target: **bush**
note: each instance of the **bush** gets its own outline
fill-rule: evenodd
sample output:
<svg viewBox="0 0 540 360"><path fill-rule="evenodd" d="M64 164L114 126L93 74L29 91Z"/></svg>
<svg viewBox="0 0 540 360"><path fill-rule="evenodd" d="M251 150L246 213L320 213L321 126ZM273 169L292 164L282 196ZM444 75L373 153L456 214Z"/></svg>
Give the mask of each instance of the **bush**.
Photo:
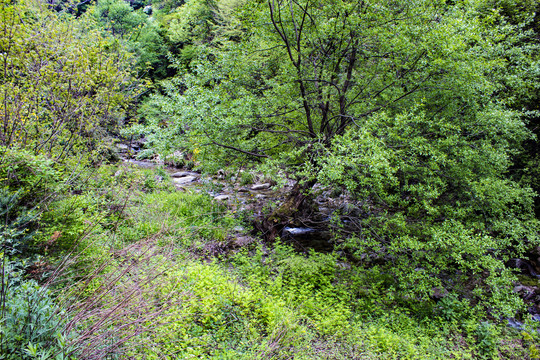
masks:
<svg viewBox="0 0 540 360"><path fill-rule="evenodd" d="M15 206L31 208L39 204L59 190L63 172L59 170L60 166L49 159L41 155L34 155L27 151L14 148L8 150L4 147L0 147L0 156L2 163L0 167L0 180L3 187L10 193L19 192Z"/></svg>
<svg viewBox="0 0 540 360"><path fill-rule="evenodd" d="M7 295L1 318L0 335L0 341L1 347L0 351L3 355L2 359L9 359L18 360L35 358L39 356L43 359L48 359L67 350L65 346L65 338L62 332L65 320L63 312L56 306L49 291L45 288L41 287L33 280L23 280L14 270L13 263L5 269L6 271L2 286Z"/></svg>

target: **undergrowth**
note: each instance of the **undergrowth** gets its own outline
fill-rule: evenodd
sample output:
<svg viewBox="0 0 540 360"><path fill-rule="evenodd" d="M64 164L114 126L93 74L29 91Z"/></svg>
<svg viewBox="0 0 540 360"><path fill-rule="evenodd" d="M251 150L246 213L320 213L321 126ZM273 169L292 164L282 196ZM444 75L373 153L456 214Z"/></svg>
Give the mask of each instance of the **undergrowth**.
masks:
<svg viewBox="0 0 540 360"><path fill-rule="evenodd" d="M140 170L123 166L103 166L86 177L87 187L76 183L60 186L59 194L38 212L28 196L14 208L4 200L4 210L10 213L11 242L4 236L3 245L4 269L13 268L18 261L20 271L9 279L5 277L3 291L9 301L3 303L1 339L4 359L16 358L143 359L384 359L537 359L538 333L526 324L521 331L511 329L502 322L476 311L467 300L451 292L440 300L423 301L398 296L393 289L395 280L376 266L367 269L349 262L336 253L299 253L284 242L265 244L256 241L239 249L231 246L232 230L241 223L224 205L201 193L176 191L162 169ZM41 329L36 333L18 333L16 329ZM13 197L15 193L7 186L2 197ZM205 250L220 245L219 256ZM8 254L7 249L16 243L22 246ZM22 227L21 218L29 218Z"/></svg>

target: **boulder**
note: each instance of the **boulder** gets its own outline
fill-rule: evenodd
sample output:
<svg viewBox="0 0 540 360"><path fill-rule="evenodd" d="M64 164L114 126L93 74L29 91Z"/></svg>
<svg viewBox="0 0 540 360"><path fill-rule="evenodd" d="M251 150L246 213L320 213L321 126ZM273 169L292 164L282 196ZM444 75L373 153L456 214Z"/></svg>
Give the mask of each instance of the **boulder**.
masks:
<svg viewBox="0 0 540 360"><path fill-rule="evenodd" d="M199 174L194 172L188 171L183 171L179 172L176 172L172 174L171 173L171 177L176 178L180 178L190 176L198 176Z"/></svg>
<svg viewBox="0 0 540 360"><path fill-rule="evenodd" d="M272 186L271 185L270 183L264 183L262 184L254 184L251 188L251 190L255 191L268 189Z"/></svg>
<svg viewBox="0 0 540 360"><path fill-rule="evenodd" d="M173 182L178 185L180 185L190 183L196 180L198 178L195 176L183 176L185 177L177 178L173 178Z"/></svg>
<svg viewBox="0 0 540 360"><path fill-rule="evenodd" d="M220 195L215 197L214 198L214 199L220 201L224 201L229 199L229 195Z"/></svg>

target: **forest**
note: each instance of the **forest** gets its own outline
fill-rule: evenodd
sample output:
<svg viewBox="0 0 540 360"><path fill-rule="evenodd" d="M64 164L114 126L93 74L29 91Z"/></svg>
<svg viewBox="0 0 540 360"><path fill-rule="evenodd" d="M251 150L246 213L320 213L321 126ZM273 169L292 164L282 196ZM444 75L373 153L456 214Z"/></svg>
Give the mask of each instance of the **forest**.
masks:
<svg viewBox="0 0 540 360"><path fill-rule="evenodd" d="M144 359L276 359L540 359L540 1L529 0L0 0L0 360Z"/></svg>

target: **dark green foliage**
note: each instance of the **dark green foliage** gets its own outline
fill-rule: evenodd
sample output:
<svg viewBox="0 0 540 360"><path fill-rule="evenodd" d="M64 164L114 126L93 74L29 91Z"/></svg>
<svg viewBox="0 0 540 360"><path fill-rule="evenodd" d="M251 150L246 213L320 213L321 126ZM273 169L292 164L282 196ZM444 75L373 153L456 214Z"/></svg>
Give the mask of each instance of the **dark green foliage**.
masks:
<svg viewBox="0 0 540 360"><path fill-rule="evenodd" d="M497 342L495 334L493 332L493 326L488 322L481 322L478 326L476 332L478 344L478 351L481 357L484 358L490 359L494 357L496 353L497 346Z"/></svg>
<svg viewBox="0 0 540 360"><path fill-rule="evenodd" d="M136 10L126 2L122 0L107 0L98 2L93 11L94 15L100 23L102 27L111 32L113 36L119 37L124 41L127 48L135 55L136 61L136 69L140 75L153 80L162 79L168 75L168 71L169 62L167 54L169 50L167 41L163 36L158 24L140 9Z"/></svg>
<svg viewBox="0 0 540 360"><path fill-rule="evenodd" d="M240 42L215 42L198 50L198 59L189 61L193 69L163 84L164 95L154 95L147 104L147 126L132 129L146 133L160 152L172 151L176 147L195 151L206 144L204 162L241 163L248 161L261 162L264 169L277 167L308 184L318 183L346 189L359 207L344 235L344 248L371 266L378 263L396 277L395 291L427 300L435 287L456 289L461 295L511 314L520 304L511 291L514 278L504 262L538 244L538 223L533 214L534 193L526 183L509 180L508 174L523 142L532 139L521 112L511 105L511 92L503 86L514 84L525 92L525 83L535 86L534 81L512 82L512 77L526 79L531 63L527 59L529 49L513 50L529 33L520 33L521 25L508 25L498 11L487 11L484 2L459 3L452 7L442 2L422 1L404 4L383 0L370 3L329 2L317 7L311 2L248 4L232 16L244 26ZM180 10L200 19L200 23L178 21L175 28L184 40L207 34L204 2L194 2Z"/></svg>
<svg viewBox="0 0 540 360"><path fill-rule="evenodd" d="M521 358L538 357L536 324L527 320L514 286L517 279L506 263L540 244L538 220L534 215L535 190L539 190L538 121L538 1L505 0L437 1L287 1L201 0L156 2L143 12L143 1L102 0L77 19L30 9L31 1L1 1L0 14L8 25L0 33L0 47L7 49L2 75L4 132L0 132L0 197L2 276L1 359L49 358L66 352L102 357L253 359L380 359ZM165 164L213 171L254 163L281 183L294 179L304 181L294 190L309 197L311 184L329 197L346 201L339 209L330 208L336 253L297 252L290 246L237 235L240 220L250 224L259 207L238 206L239 220L226 205L199 191L222 192L224 183L175 189L166 169L141 170L128 166L84 167L99 164L100 137L134 112L139 90L127 71L135 64L138 76L156 80L176 75L156 84L155 91L137 111L145 122L124 132L145 135L147 149L136 154L138 159L163 159ZM59 259L74 277L57 279L67 290L58 299L25 275L36 253L46 254L47 267ZM517 317L524 330L521 335L496 321L500 316ZM253 168L235 176L244 187L258 180ZM62 335L66 319L72 318L79 334ZM60 300L75 304L68 317L54 303ZM263 208L277 209L288 200L279 195ZM313 213L308 206L293 215Z"/></svg>
<svg viewBox="0 0 540 360"><path fill-rule="evenodd" d="M48 290L39 286L34 280L23 280L22 276L14 271L13 265L9 265L3 270L2 293L6 297L2 299L0 323L0 358L8 360L33 359L39 356L46 359L53 358L67 350L65 337L62 333L63 325L66 320L62 313L55 304Z"/></svg>
<svg viewBox="0 0 540 360"><path fill-rule="evenodd" d="M0 180L3 187L10 193L18 193L16 203L12 205L15 209L19 207L33 208L46 199L54 196L54 194L60 187L62 175L62 166L42 155L35 155L28 151L19 149L9 149L0 147L0 154L2 165L0 168Z"/></svg>
<svg viewBox="0 0 540 360"><path fill-rule="evenodd" d="M4 220L0 224L0 248L4 255L13 256L18 256L22 254L28 255L28 249L31 245L37 222L39 218L39 212L26 210L17 206L20 199L20 193L9 193L4 189L0 189L0 217Z"/></svg>

